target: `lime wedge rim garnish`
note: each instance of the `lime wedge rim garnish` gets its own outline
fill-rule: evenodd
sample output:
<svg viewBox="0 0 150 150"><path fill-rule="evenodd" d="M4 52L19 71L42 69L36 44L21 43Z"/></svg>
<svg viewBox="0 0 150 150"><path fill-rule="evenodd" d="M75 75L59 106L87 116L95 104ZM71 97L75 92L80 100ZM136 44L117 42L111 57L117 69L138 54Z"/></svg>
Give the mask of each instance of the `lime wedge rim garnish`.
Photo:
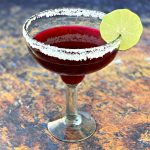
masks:
<svg viewBox="0 0 150 150"><path fill-rule="evenodd" d="M112 42L120 36L120 45L118 49L119 50L127 50L136 45L139 41L143 32L143 27L139 16L133 12L128 9L117 9L105 15L102 20L100 24L100 32L103 39L105 41L108 43Z"/></svg>

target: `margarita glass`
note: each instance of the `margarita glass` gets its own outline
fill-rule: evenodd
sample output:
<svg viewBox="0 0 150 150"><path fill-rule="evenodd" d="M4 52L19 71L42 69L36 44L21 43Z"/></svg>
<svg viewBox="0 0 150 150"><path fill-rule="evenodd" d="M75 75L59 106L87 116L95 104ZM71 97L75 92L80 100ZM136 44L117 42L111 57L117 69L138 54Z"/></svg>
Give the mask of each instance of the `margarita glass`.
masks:
<svg viewBox="0 0 150 150"><path fill-rule="evenodd" d="M30 52L40 65L49 70L55 72L59 74L66 85L66 115L62 118L48 123L48 129L51 134L56 138L62 141L70 142L74 142L81 141L91 136L95 132L96 128L96 123L92 116L85 112L79 112L77 109L77 85L83 80L85 75L99 70L103 68L109 64L113 60L117 53L117 49L120 43L120 37L117 38L112 42L106 44L101 37L99 29L100 20L101 21L105 14L102 12L84 9L66 8L61 9L56 9L44 11L37 14L29 18L25 23L23 27L23 35L26 41L29 52Z"/></svg>

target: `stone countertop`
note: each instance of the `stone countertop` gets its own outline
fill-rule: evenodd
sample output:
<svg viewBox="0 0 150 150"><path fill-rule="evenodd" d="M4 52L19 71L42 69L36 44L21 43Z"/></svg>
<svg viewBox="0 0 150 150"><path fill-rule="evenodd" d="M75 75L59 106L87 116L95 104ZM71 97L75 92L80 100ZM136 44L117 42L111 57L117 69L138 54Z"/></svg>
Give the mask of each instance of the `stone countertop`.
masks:
<svg viewBox="0 0 150 150"><path fill-rule="evenodd" d="M38 7L32 7L28 4L19 3L16 1L10 3L5 1L0 6L0 90L0 150L149 150L150 148L150 39L149 16L145 13L150 7L150 2L144 5L145 0L143 3L143 10L139 10L139 13L142 17L144 25L144 32L140 43L129 51L119 53L111 64L102 70L98 72L88 75L81 84L79 88L78 104L80 109L88 112L92 114L96 120L97 124L97 129L95 134L90 138L82 142L70 144L61 142L53 138L48 132L46 126L49 119L54 119L59 117L64 113L65 103L65 94L64 85L58 75L47 71L38 65L29 54L26 48L21 32L22 25L24 20L36 12L48 8L45 2L39 3L35 0L33 4ZM123 5L116 4L111 1L114 5L109 7L102 1L105 10L107 10L119 7L123 7ZM96 4L96 0L91 5L96 7L93 9L101 9ZM142 5L135 0L133 4L137 2L137 8ZM85 1L83 1L79 4L82 6ZM59 6L66 5L61 2ZM135 6L130 8L134 10ZM93 7L87 6L88 9ZM63 2L67 4L67 0Z"/></svg>

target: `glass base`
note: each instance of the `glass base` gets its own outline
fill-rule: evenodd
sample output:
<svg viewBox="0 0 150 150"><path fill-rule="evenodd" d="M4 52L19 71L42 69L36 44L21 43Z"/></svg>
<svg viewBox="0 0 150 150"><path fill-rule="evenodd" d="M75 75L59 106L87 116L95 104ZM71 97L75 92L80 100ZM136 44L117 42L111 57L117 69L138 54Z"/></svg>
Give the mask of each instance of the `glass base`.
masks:
<svg viewBox="0 0 150 150"><path fill-rule="evenodd" d="M67 142L76 142L81 141L88 138L89 137L95 132L96 128L96 123L94 119L87 113L83 112L79 112L79 114L75 121L71 123L70 124L70 120L66 119L66 117L64 117L62 118L48 123L48 127L47 125L49 131L53 136L59 140Z"/></svg>

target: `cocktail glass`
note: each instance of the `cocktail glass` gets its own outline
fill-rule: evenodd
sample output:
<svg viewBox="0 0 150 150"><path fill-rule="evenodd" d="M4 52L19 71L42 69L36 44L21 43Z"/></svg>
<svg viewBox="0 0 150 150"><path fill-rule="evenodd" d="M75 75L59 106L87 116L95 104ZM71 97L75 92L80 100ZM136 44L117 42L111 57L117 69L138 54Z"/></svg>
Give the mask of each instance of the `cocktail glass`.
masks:
<svg viewBox="0 0 150 150"><path fill-rule="evenodd" d="M50 133L56 138L62 141L70 142L74 142L81 141L88 138L95 132L96 128L96 123L92 116L85 112L81 112L77 110L77 86L83 79L86 74L91 73L97 71L101 69L107 65L113 60L117 53L117 49L120 43L120 38L118 37L112 42L106 44L102 39L100 35L99 28L100 23L105 14L105 13L98 11L82 9L68 8L61 8L57 9L53 9L44 11L37 14L29 18L25 23L23 27L23 35L26 41L28 49L34 58L45 68L51 71L58 73L66 84L66 114L64 117L54 121L49 122L47 126Z"/></svg>

